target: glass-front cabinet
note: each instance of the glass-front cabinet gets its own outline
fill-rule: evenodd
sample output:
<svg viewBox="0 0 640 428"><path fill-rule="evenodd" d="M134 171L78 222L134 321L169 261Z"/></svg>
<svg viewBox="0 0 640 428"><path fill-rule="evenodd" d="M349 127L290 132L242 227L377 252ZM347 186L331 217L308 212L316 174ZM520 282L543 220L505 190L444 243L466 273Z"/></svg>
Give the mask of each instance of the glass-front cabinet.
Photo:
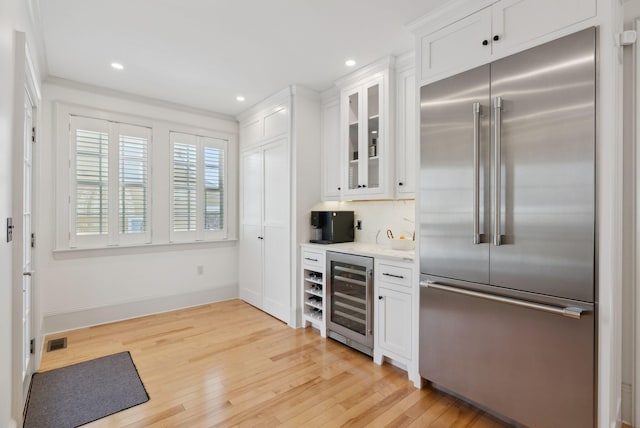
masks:
<svg viewBox="0 0 640 428"><path fill-rule="evenodd" d="M343 195L351 199L380 199L393 196L389 187L388 170L388 157L391 152L389 137L389 85L390 67L342 87L341 92L341 117L343 159L346 159Z"/></svg>

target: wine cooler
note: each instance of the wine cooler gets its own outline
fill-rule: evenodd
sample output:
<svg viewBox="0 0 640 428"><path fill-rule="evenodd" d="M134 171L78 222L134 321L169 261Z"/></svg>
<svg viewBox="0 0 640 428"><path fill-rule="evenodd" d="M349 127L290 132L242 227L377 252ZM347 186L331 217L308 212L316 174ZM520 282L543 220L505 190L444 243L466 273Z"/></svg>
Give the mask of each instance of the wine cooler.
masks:
<svg viewBox="0 0 640 428"><path fill-rule="evenodd" d="M373 348L373 258L327 251L327 292L328 300L327 323L327 335L332 338L371 356Z"/></svg>

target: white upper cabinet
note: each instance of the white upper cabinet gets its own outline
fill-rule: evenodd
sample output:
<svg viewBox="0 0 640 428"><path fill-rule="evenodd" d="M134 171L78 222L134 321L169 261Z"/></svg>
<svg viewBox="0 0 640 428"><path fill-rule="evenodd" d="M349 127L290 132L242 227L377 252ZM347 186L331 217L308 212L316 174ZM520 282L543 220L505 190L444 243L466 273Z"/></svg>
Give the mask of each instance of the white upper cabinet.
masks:
<svg viewBox="0 0 640 428"><path fill-rule="evenodd" d="M340 100L338 95L324 100L322 104L322 201L337 200L341 199L342 182L341 161L340 120Z"/></svg>
<svg viewBox="0 0 640 428"><path fill-rule="evenodd" d="M491 12L490 8L486 8L424 37L421 40L421 56L420 67L422 79L432 78L457 72L469 64L481 64L490 60L491 56Z"/></svg>
<svg viewBox="0 0 640 428"><path fill-rule="evenodd" d="M391 108L392 57L372 65L336 83L341 89L341 127L341 149L344 168L342 172L342 196L348 199L384 199L393 197L390 168L393 156L393 122L390 116Z"/></svg>
<svg viewBox="0 0 640 428"><path fill-rule="evenodd" d="M396 148L395 155L396 160L395 189L397 199L410 199L415 198L415 191L417 175L418 153L416 144L418 132L418 114L416 77L413 54L406 61L406 66L400 67L400 58L396 70L396 137L395 144Z"/></svg>
<svg viewBox="0 0 640 428"><path fill-rule="evenodd" d="M503 0L492 6L492 30L493 54L501 56L509 54L518 49L518 47L547 34L595 16L596 12L596 0Z"/></svg>
<svg viewBox="0 0 640 428"><path fill-rule="evenodd" d="M282 103L273 107L261 115L240 123L239 128L241 151L261 144L265 141L286 134L289 129L289 122L288 107L286 103Z"/></svg>
<svg viewBox="0 0 640 428"><path fill-rule="evenodd" d="M437 13L433 13L412 23L408 27L418 35L417 48L420 86L475 67L562 36L589 26L589 19L596 16L596 0L479 0L475 2L459 1L446 5Z"/></svg>

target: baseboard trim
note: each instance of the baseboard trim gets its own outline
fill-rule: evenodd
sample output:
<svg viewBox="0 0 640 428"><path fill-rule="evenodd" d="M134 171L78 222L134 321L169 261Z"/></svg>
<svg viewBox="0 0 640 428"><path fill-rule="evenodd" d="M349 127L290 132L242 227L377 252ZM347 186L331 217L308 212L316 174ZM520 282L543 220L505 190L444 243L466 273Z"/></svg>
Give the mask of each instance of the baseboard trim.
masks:
<svg viewBox="0 0 640 428"><path fill-rule="evenodd" d="M238 289L237 285L213 288L185 294L166 296L155 298L75 311L65 313L47 314L43 316L42 329L42 336L82 328L119 321L201 305L238 298Z"/></svg>
<svg viewBox="0 0 640 428"><path fill-rule="evenodd" d="M621 406L621 416L622 422L633 427L633 386L629 384L623 383L621 390L622 397L621 398L622 403Z"/></svg>

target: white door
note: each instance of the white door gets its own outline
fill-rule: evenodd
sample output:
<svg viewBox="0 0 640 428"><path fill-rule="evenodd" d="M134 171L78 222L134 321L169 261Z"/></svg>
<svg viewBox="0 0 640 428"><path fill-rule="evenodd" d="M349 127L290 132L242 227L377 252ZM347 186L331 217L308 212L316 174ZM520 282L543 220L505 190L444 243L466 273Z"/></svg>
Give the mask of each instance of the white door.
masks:
<svg viewBox="0 0 640 428"><path fill-rule="evenodd" d="M376 333L378 337L379 346L403 358L410 359L411 355L411 295L407 293L402 293L388 288L380 287L378 293L377 317L378 321Z"/></svg>
<svg viewBox="0 0 640 428"><path fill-rule="evenodd" d="M31 344L32 334L31 329L32 307L32 194L32 156L33 132L33 113L34 107L29 92L25 90L24 121L23 162L23 193L22 232L21 240L22 252L22 349L22 371L23 391L27 391L33 368L31 353Z"/></svg>
<svg viewBox="0 0 640 428"><path fill-rule="evenodd" d="M290 303L291 289L289 250L289 219L290 195L287 139L283 138L264 147L264 204L264 220L263 224L264 230L264 261L263 310L288 324L291 307Z"/></svg>
<svg viewBox="0 0 640 428"><path fill-rule="evenodd" d="M262 244L263 240L262 221L263 163L261 150L255 150L242 153L241 158L242 184L241 195L241 226L240 247L239 290L240 298L262 310L262 296L263 292L262 279Z"/></svg>
<svg viewBox="0 0 640 428"><path fill-rule="evenodd" d="M340 142L340 103L338 98L322 106L323 107L322 124L323 172L323 200L335 200L340 199L342 188L341 163L342 161L341 154L342 154Z"/></svg>

